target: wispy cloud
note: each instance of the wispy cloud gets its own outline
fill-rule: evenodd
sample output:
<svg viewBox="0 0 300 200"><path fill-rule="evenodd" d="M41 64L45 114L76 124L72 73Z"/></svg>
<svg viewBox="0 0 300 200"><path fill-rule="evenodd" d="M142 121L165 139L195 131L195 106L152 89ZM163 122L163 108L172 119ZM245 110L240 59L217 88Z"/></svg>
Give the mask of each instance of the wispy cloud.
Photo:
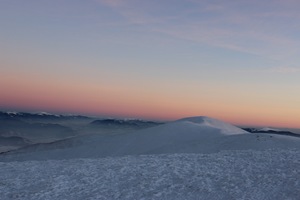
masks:
<svg viewBox="0 0 300 200"><path fill-rule="evenodd" d="M138 24L144 26L149 31L156 33L161 33L179 39L192 41L196 43L252 54L264 57L268 59L282 61L290 59L296 56L300 50L300 41L294 38L293 34L300 31L298 24L299 15L300 3L297 1L289 0L288 5L286 1L278 0L274 0L271 5L269 1L240 1L236 2L212 1L207 0L201 1L194 0L178 1L172 1L172 4L165 1L151 1L151 3L145 1L127 0L96 0L112 8L127 20L129 24Z"/></svg>

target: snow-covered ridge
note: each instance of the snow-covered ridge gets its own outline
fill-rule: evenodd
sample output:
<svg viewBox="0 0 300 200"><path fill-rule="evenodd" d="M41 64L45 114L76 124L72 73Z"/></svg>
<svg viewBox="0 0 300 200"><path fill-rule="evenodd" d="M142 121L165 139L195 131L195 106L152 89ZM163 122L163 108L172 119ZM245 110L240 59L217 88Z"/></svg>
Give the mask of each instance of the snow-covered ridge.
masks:
<svg viewBox="0 0 300 200"><path fill-rule="evenodd" d="M13 111L10 111L6 112L7 114L12 115L18 115L20 113L18 112Z"/></svg>
<svg viewBox="0 0 300 200"><path fill-rule="evenodd" d="M300 133L299 130L296 129L294 130L284 128L282 129L272 128L267 127L263 128L242 128L245 130L251 133L261 133L276 134L292 136L296 137L300 137Z"/></svg>
<svg viewBox="0 0 300 200"><path fill-rule="evenodd" d="M256 150L260 150L277 148L281 149L290 148L300 148L300 138L281 135L273 135L261 133L251 134L225 122L207 117L191 117L160 125L149 128L145 128L138 130L132 130L128 132L114 135L108 134L94 134L63 141L57 146L63 146L67 148L58 149L56 144L42 145L10 153L6 155L0 156L0 161L27 160L63 159L80 158L90 158L116 156L137 155L187 153L213 153L226 150L245 150L249 149ZM116 126L117 129L122 126Z"/></svg>
<svg viewBox="0 0 300 200"><path fill-rule="evenodd" d="M41 116L51 116L60 117L61 115L54 114L46 112L40 112L36 113L33 113Z"/></svg>
<svg viewBox="0 0 300 200"><path fill-rule="evenodd" d="M143 126L148 127L144 125L153 125L151 126L162 124L158 122L147 121L138 119L98 119L93 121L89 124L93 125L97 125L114 126L120 126L121 129L121 127L130 126Z"/></svg>
<svg viewBox="0 0 300 200"><path fill-rule="evenodd" d="M217 119L212 118L204 116L197 116L199 117L194 117L184 118L177 121L175 122L189 122L202 127L209 127L217 129L219 129L223 134L228 135L243 134L247 134L248 132L241 129L237 127L219 120Z"/></svg>
<svg viewBox="0 0 300 200"><path fill-rule="evenodd" d="M283 130L267 127L263 127L265 128L245 128L248 130L252 132L279 132L283 131Z"/></svg>
<svg viewBox="0 0 300 200"><path fill-rule="evenodd" d="M32 112L34 113L28 112L24 112L8 111L6 112L0 111L0 114L4 115L15 116L24 116L22 117L31 116L49 116L60 117L63 115L59 115L46 112Z"/></svg>
<svg viewBox="0 0 300 200"><path fill-rule="evenodd" d="M241 129L222 121L207 117L190 117L168 123L147 128L135 129L128 129L122 125L118 126L113 125L112 129L127 129L128 131L121 134L94 134L77 137L63 141L59 144L54 143L36 146L9 153L0 157L0 161L27 160L63 159L78 158L89 158L114 156L137 155L185 153L213 153L226 150L248 150L246 149L260 150L277 148L281 149L292 148L300 148L300 138L287 135L282 135L259 133L249 133ZM102 126L94 126L94 131L101 130ZM57 146L67 147L62 149L57 149Z"/></svg>
<svg viewBox="0 0 300 200"><path fill-rule="evenodd" d="M276 132L281 131L283 130L272 128L267 127L263 128L257 130L259 131L275 131Z"/></svg>
<svg viewBox="0 0 300 200"><path fill-rule="evenodd" d="M67 114L65 115L56 114L45 112L20 112L10 111L6 112L0 111L0 117L18 118L27 119L32 118L57 119L64 119L81 118L91 118L89 117L85 117L87 116L69 114L68 116Z"/></svg>

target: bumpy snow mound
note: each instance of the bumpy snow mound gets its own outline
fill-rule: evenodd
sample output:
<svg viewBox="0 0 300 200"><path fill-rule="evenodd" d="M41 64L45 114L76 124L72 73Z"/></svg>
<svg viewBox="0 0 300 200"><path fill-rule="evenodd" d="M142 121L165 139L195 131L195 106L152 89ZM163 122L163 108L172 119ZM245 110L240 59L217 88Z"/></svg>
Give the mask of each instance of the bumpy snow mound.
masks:
<svg viewBox="0 0 300 200"><path fill-rule="evenodd" d="M194 117L184 118L177 121L180 122L188 122L193 123L199 126L204 127L209 127L217 129L219 129L223 134L228 135L243 134L247 134L248 132L241 129L237 127L219 120L211 118L204 116L200 116L198 117Z"/></svg>
<svg viewBox="0 0 300 200"><path fill-rule="evenodd" d="M209 199L220 200L227 199L256 200L260 199L269 200L299 200L300 188L300 152L296 150L281 150L249 151L228 151L215 154L184 154L162 155L132 156L117 158L87 159L77 159L54 161L35 161L0 163L1 174L0 181L0 192L2 200L34 199L55 200L64 199L68 200L81 199L142 199L146 200L159 199Z"/></svg>

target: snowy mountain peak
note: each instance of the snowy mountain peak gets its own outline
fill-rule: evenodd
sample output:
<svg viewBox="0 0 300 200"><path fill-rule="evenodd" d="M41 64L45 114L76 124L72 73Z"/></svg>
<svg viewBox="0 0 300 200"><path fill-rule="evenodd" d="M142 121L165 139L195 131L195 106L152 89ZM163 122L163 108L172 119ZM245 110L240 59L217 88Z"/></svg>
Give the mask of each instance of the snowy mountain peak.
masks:
<svg viewBox="0 0 300 200"><path fill-rule="evenodd" d="M196 116L192 117L189 117L177 120L178 121L185 121L194 123L199 124L205 124L207 125L216 123L220 123L221 121L216 119L205 116Z"/></svg>
<svg viewBox="0 0 300 200"><path fill-rule="evenodd" d="M179 122L187 122L192 123L199 126L204 127L208 127L218 129L224 134L226 135L245 134L249 133L248 132L230 124L217 119L212 118L204 116L197 116L195 117L190 117L177 120Z"/></svg>
<svg viewBox="0 0 300 200"><path fill-rule="evenodd" d="M258 131L274 131L276 132L283 131L278 129L266 127L264 128L258 129Z"/></svg>
<svg viewBox="0 0 300 200"><path fill-rule="evenodd" d="M19 113L18 112L10 111L5 112L9 115L18 115Z"/></svg>
<svg viewBox="0 0 300 200"><path fill-rule="evenodd" d="M53 115L47 112L39 112L35 114L40 115Z"/></svg>
<svg viewBox="0 0 300 200"><path fill-rule="evenodd" d="M50 113L46 112L39 112L34 114L37 114L35 115L44 116L49 116L60 117L60 115Z"/></svg>

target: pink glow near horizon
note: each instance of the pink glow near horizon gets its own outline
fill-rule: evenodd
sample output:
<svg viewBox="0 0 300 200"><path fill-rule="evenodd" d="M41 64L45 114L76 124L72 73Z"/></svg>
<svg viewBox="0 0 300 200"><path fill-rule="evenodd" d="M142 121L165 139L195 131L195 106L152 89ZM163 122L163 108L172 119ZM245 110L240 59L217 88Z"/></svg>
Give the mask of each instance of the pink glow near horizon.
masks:
<svg viewBox="0 0 300 200"><path fill-rule="evenodd" d="M1 107L20 108L31 110L44 110L58 112L82 113L99 116L100 115L126 117L137 117L149 119L168 120L175 120L183 117L204 115L221 119L234 124L257 125L262 126L266 125L270 126L299 128L297 116L298 113L294 113L295 119L293 120L286 117L293 115L293 113L284 113L273 110L269 111L261 107L252 108L241 105L228 104L228 105L221 104L217 105L218 101L208 98L200 98L195 100L181 98L177 98L171 94L164 94L157 92L158 97L154 97L149 91L137 88L131 90L125 87L113 87L85 84L87 85L78 84L69 80L64 81L60 80L52 81L54 80L29 76L21 76L15 77L7 74L0 80L1 102ZM258 108L262 110L258 115L257 111Z"/></svg>

